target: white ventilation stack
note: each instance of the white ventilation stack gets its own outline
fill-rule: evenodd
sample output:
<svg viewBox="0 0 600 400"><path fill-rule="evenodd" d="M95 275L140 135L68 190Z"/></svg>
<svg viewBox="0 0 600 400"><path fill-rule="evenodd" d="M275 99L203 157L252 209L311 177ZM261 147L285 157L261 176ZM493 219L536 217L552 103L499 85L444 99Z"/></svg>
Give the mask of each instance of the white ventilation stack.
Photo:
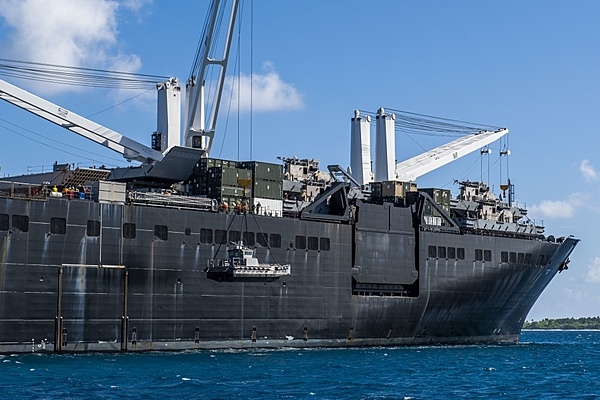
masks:
<svg viewBox="0 0 600 400"><path fill-rule="evenodd" d="M372 181L371 167L370 129L370 122L371 120L369 116L361 117L359 111L355 109L354 116L351 121L351 158L350 162L351 174L362 186Z"/></svg>
<svg viewBox="0 0 600 400"><path fill-rule="evenodd" d="M153 137L152 148L164 154L173 147L180 144L180 136L181 132L180 128L181 120L181 105L180 101L181 89L176 77L169 80L157 85L158 92L157 111L157 135Z"/></svg>
<svg viewBox="0 0 600 400"><path fill-rule="evenodd" d="M375 172L375 181L380 182L385 181L396 180L395 173L395 114L386 115L385 110L381 108L377 111L376 122L376 149Z"/></svg>

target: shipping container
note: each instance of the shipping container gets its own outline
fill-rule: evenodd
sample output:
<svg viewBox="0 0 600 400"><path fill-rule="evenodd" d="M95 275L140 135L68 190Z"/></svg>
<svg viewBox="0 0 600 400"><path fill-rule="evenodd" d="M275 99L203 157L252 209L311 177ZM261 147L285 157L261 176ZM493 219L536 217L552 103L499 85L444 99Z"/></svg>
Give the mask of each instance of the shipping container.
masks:
<svg viewBox="0 0 600 400"><path fill-rule="evenodd" d="M242 198L244 197L248 198L252 197L252 190L249 188L245 188L238 186L229 186L223 185L211 186L209 185L207 194L209 198L220 200L224 197L237 197Z"/></svg>
<svg viewBox="0 0 600 400"><path fill-rule="evenodd" d="M209 168L214 167L227 167L236 168L236 161L218 159L214 158L202 158L194 165L193 172L193 176L199 176L206 175Z"/></svg>
<svg viewBox="0 0 600 400"><path fill-rule="evenodd" d="M94 200L95 200L101 203L117 203L124 204L126 200L126 183L107 181L98 181L93 183L92 187L92 191L94 195Z"/></svg>
<svg viewBox="0 0 600 400"><path fill-rule="evenodd" d="M262 198L272 199L276 199L280 200L283 199L283 186L282 181L263 180L259 179L254 179L254 188L253 192L255 197Z"/></svg>
<svg viewBox="0 0 600 400"><path fill-rule="evenodd" d="M259 215L267 215L272 216L281 217L283 213L283 200L270 199L264 198L254 198L252 201L252 212L253 212Z"/></svg>
<svg viewBox="0 0 600 400"><path fill-rule="evenodd" d="M392 197L405 198L409 192L417 192L417 187L416 183L412 182L390 181L383 181L381 184L381 197Z"/></svg>
<svg viewBox="0 0 600 400"><path fill-rule="evenodd" d="M370 185L371 191L371 195L372 199L376 200L377 199L381 199L382 195L382 182L372 182L368 185Z"/></svg>
<svg viewBox="0 0 600 400"><path fill-rule="evenodd" d="M418 190L426 193L447 213L450 214L450 202L451 194L450 190L446 189L430 188L422 188ZM427 206L424 214L431 215L435 215L436 213L432 211L428 211Z"/></svg>
<svg viewBox="0 0 600 400"><path fill-rule="evenodd" d="M446 189L432 188L422 188L419 190L426 193L438 204L446 206L447 204L448 208L450 204L451 194L450 190Z"/></svg>
<svg viewBox="0 0 600 400"><path fill-rule="evenodd" d="M245 161L243 162L238 162L236 167L246 169L252 171L252 176L253 180L264 180L281 181L283 178L283 165L277 164L254 161Z"/></svg>
<svg viewBox="0 0 600 400"><path fill-rule="evenodd" d="M221 166L219 167L212 167L208 168L207 183L210 186L250 186L252 178L251 171L243 169Z"/></svg>

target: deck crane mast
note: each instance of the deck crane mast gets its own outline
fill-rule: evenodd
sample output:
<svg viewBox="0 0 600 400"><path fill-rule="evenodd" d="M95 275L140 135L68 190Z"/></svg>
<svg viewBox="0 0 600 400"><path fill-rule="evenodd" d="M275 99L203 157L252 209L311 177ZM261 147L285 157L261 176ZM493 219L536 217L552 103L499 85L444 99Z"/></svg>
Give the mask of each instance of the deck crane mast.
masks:
<svg viewBox="0 0 600 400"><path fill-rule="evenodd" d="M376 121L385 123L378 123L376 131L377 138L376 159L376 170L381 169L380 173L375 175L375 181L395 180L400 181L413 181L417 178L475 151L497 140L508 133L508 129L500 128L493 131L485 130L464 136L404 161L396 163L394 140L389 139L395 136L395 114L386 114L384 108L379 108ZM355 178L360 185L369 183L372 179L370 170L371 166L370 151L370 117L362 118L357 110L352 121L352 136L353 144L351 148L351 164L356 172Z"/></svg>
<svg viewBox="0 0 600 400"><path fill-rule="evenodd" d="M213 0L195 63L199 68L193 69L187 85L184 143L180 144L180 87L176 78L171 78L164 82L157 84L158 100L157 131L152 134L152 146L148 147L119 133L90 120L60 106L6 82L0 79L0 99L10 103L106 147L117 152L129 161L135 160L151 168L142 173L149 176L154 175L173 180L184 179L187 164L196 162L199 156L208 157L214 136L219 105L225 80L225 76L238 8L239 0L231 0L229 25L221 59L210 58L215 51L220 21L227 7L228 0ZM213 98L212 111L209 119L205 122L205 89L207 70L212 64L221 68Z"/></svg>
<svg viewBox="0 0 600 400"><path fill-rule="evenodd" d="M229 23L223 49L223 56L219 59L211 58L211 54L215 53L216 41L215 36L219 26L219 19L223 16L226 6L226 1L214 0L211 6L210 13L196 58L198 69L194 68L186 85L186 114L184 138L183 146L204 149L203 157L208 157L213 142L218 111L225 80L225 76L235 24L239 2L238 0L231 0ZM216 84L210 118L206 119L205 89L208 67L214 66L221 67Z"/></svg>

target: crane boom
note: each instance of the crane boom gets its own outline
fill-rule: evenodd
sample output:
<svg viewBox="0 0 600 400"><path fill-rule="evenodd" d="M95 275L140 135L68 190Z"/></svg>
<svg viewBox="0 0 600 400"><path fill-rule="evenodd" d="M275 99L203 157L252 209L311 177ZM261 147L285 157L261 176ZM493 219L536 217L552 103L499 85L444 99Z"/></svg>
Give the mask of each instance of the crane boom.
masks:
<svg viewBox="0 0 600 400"><path fill-rule="evenodd" d="M214 0L211 9L212 13L208 16L208 29L203 39L203 46L200 51L201 65L197 76L191 76L186 85L186 118L184 138L184 146L205 149L205 156L209 155L215 132L215 128L220 102L225 80L225 75L233 36L239 0L232 0L228 28L221 59L210 58L210 54L213 50L213 46L216 46L216 42L213 38L220 24L217 23L218 16L222 14L221 5L221 0ZM214 65L220 68L219 76L216 84L211 115L206 122L204 97L207 69L208 65Z"/></svg>
<svg viewBox="0 0 600 400"><path fill-rule="evenodd" d="M465 136L443 145L417 156L396 164L396 179L400 181L412 181L421 176L491 143L508 133L508 129L503 128L495 131L482 131L476 134Z"/></svg>
<svg viewBox="0 0 600 400"><path fill-rule="evenodd" d="M128 161L135 160L144 163L159 161L164 157L162 153L124 136L114 131L33 94L8 83L0 78L0 98L16 106L43 118L53 123L89 139L119 153Z"/></svg>

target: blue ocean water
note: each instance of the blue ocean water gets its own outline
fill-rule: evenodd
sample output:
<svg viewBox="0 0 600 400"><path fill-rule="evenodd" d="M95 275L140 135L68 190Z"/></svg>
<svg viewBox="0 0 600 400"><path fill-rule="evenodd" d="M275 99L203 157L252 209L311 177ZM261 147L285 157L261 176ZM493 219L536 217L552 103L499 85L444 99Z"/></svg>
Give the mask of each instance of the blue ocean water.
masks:
<svg viewBox="0 0 600 400"><path fill-rule="evenodd" d="M351 349L296 349L261 351L215 351L90 354L25 354L0 356L0 385L3 398L43 399L198 398L214 399L251 398L280 399L494 399L498 398L547 399L600 399L600 331L527 331L522 334L520 343L515 345L447 346Z"/></svg>

